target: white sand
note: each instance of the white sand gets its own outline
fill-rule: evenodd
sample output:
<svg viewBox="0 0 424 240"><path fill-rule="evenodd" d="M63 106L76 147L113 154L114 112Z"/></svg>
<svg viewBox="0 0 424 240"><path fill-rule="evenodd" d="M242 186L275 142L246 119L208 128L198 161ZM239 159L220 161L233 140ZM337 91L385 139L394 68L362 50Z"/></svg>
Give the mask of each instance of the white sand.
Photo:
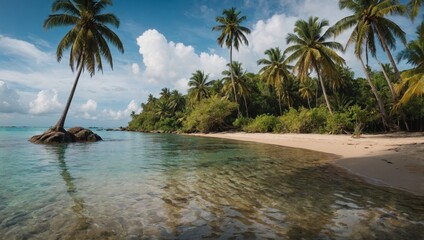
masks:
<svg viewBox="0 0 424 240"><path fill-rule="evenodd" d="M352 173L360 176L368 182L375 184L382 185L404 190L414 194L424 196L424 133L400 133L376 135L363 135L359 138L353 138L347 135L296 134L280 134L260 133L258 134L237 132L239 133L232 133L194 134L200 136L221 138L270 144L280 145L290 147L308 149L337 155L338 156L331 162L347 170Z"/></svg>

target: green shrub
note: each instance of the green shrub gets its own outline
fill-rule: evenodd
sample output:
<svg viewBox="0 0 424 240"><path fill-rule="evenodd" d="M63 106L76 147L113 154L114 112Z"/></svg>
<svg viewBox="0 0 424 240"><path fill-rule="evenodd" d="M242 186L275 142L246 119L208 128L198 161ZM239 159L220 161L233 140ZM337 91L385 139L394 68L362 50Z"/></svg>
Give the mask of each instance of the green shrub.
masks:
<svg viewBox="0 0 424 240"><path fill-rule="evenodd" d="M278 119L279 121L275 128L275 132L296 133L322 133L325 128L327 115L329 114L324 105L320 107L311 109L301 108L299 111L290 107L289 111Z"/></svg>
<svg viewBox="0 0 424 240"><path fill-rule="evenodd" d="M243 128L244 131L249 132L256 132L260 133L271 132L273 131L278 121L277 117L263 114L265 115L260 115L258 116L252 121L244 127Z"/></svg>
<svg viewBox="0 0 424 240"><path fill-rule="evenodd" d="M132 131L150 131L155 130L155 125L158 120L158 118L154 112L148 111L147 112L143 112L138 115L137 114L129 124L128 129Z"/></svg>
<svg viewBox="0 0 424 240"><path fill-rule="evenodd" d="M241 129L242 129L247 125L253 121L253 119L251 118L241 116L239 117L233 122L233 126L238 128Z"/></svg>
<svg viewBox="0 0 424 240"><path fill-rule="evenodd" d="M160 130L166 132L173 132L177 131L180 126L176 118L174 117L168 117L160 119L158 122L157 121L154 127L155 130Z"/></svg>
<svg viewBox="0 0 424 240"><path fill-rule="evenodd" d="M226 118L237 108L237 104L221 98L217 96L212 97L207 99L202 100L199 104L195 106L193 110L184 122L183 131L188 132L195 132L197 131L206 133L212 131L218 131L223 129L229 125L226 121Z"/></svg>

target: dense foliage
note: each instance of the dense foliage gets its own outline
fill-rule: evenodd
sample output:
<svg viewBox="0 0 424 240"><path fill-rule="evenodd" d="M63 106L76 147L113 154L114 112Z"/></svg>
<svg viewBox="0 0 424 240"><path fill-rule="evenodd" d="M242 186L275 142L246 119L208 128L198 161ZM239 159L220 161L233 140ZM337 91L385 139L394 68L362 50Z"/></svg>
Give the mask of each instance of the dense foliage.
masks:
<svg viewBox="0 0 424 240"><path fill-rule="evenodd" d="M328 26L328 21L314 17L296 22L294 32L285 39L290 45L285 51L273 46L264 52L265 58L257 60L261 71L257 73L246 72L241 62L232 61L227 65L229 70L223 71L221 79L208 80L208 74L199 70L193 73L190 79L188 94L184 95L175 90L163 89L159 98L150 95L146 103L142 103L142 112L138 114L133 113L128 129L133 131L188 132L204 132L230 130L242 130L248 132L307 133L324 133L337 134L344 133L357 135L363 132L378 132L396 130L424 131L424 86L423 69L424 23L417 29L417 38L405 46L397 58L407 61L413 68L403 71L399 71L391 55L397 38L405 42L404 33L387 16L397 14L416 16L411 7L402 6L396 1L380 1L340 0L340 7L351 9L355 13L332 26ZM355 78L354 74L337 52L342 50L342 44L332 41L333 37L349 29L353 29L348 42L343 44L352 45L356 56L363 67L365 78ZM381 64L379 69L371 69L363 58L374 57L378 62L377 53L382 53L391 61ZM234 9L230 9L234 19L241 13ZM235 43L228 40L227 47L231 48ZM227 33L222 26L220 38ZM242 34L250 34L244 26ZM237 21L246 20L244 16ZM218 43L223 46L222 38ZM238 41L244 41L244 36ZM379 46L382 51L376 51Z"/></svg>

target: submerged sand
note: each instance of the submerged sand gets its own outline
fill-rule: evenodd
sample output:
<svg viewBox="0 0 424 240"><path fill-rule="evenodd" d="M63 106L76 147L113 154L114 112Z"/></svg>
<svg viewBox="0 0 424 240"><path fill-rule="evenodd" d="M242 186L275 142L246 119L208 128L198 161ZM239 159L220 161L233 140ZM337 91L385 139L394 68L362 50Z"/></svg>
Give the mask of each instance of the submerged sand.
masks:
<svg viewBox="0 0 424 240"><path fill-rule="evenodd" d="M220 138L254 142L306 149L328 153L336 155L336 157L330 162L350 172L359 176L370 183L391 187L407 191L417 195L424 196L424 133L397 133L373 135L362 135L358 138L353 138L348 135L299 134L245 133L242 132L231 133L193 134L200 136Z"/></svg>

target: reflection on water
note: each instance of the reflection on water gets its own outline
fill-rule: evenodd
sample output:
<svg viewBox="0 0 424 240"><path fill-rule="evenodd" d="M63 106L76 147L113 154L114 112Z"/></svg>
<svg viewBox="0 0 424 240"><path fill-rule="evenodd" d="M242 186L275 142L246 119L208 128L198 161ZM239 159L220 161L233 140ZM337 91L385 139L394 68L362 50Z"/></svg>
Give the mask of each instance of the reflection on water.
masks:
<svg viewBox="0 0 424 240"><path fill-rule="evenodd" d="M0 238L79 239L196 239L200 238L221 239L235 238L244 239L271 238L318 239L424 239L424 199L404 192L363 183L347 175L341 170L325 163L326 155L309 151L250 143L182 136L123 133L108 133L109 138L101 143L48 146L28 145L27 154L12 155L0 162L0 172Z"/></svg>

